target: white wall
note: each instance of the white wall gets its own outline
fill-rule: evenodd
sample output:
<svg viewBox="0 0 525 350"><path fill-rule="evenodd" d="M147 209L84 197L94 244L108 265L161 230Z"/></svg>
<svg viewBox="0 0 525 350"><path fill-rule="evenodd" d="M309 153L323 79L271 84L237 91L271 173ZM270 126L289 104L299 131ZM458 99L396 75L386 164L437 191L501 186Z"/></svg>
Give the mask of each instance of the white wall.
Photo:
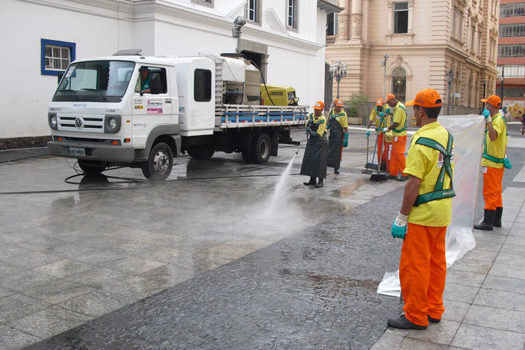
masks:
<svg viewBox="0 0 525 350"><path fill-rule="evenodd" d="M115 20L24 2L12 0L0 0L0 31L5 52L0 56L0 63L4 70L2 80L3 92L0 96L1 111L0 116L0 138L49 135L50 133L47 121L47 107L57 86L57 76L41 75L40 68L41 56L40 52L41 38L76 43L76 58L89 56L113 54L119 47L130 47L130 35L123 34L119 39L117 33L128 31L129 25L123 25L119 29Z"/></svg>
<svg viewBox="0 0 525 350"><path fill-rule="evenodd" d="M57 84L56 76L40 75L40 38L76 43L76 58L111 55L119 49L132 48L141 48L146 55L188 56L203 53L235 52L236 41L231 35L232 23L235 16L244 14L244 0L215 1L214 8L199 6L188 0L168 0L158 3L139 3L133 11L126 12L126 5L110 0L92 4L77 0L48 0L54 7L31 0L0 0L0 31L5 52L0 57L0 65L7 68L1 81L4 93L0 95L0 103L3 107L0 113L0 138L50 135L47 120L47 109ZM262 25L247 24L243 29L243 39L267 45L269 57L267 71L267 83L296 87L301 103L311 105L313 101L324 98L324 40L326 13L318 9L315 1L299 1L299 27L297 32L286 30L286 11L282 0L264 0L263 5L263 18ZM282 25L275 27L275 19L266 21L264 9L272 9Z"/></svg>

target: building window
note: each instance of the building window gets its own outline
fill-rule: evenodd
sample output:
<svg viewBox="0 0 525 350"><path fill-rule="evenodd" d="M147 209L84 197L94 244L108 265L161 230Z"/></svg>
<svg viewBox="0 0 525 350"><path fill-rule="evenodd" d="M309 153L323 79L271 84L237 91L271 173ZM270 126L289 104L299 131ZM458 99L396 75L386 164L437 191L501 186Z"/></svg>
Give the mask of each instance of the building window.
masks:
<svg viewBox="0 0 525 350"><path fill-rule="evenodd" d="M400 2L398 3L394 3L394 33L397 34L408 33L408 2Z"/></svg>
<svg viewBox="0 0 525 350"><path fill-rule="evenodd" d="M336 13L331 13L327 14L327 22L326 35L328 36L332 36L337 35L338 31L338 14Z"/></svg>
<svg viewBox="0 0 525 350"><path fill-rule="evenodd" d="M505 98L510 98L508 97L514 98L518 98L525 97L525 88L507 87L505 87L504 90L505 94Z"/></svg>
<svg viewBox="0 0 525 350"><path fill-rule="evenodd" d="M508 24L500 25L499 28L499 36L502 37L516 37L525 36L525 23L521 23L519 24Z"/></svg>
<svg viewBox="0 0 525 350"><path fill-rule="evenodd" d="M44 39L41 39L41 75L52 75L56 76L60 72L64 72L70 63L75 60L76 43Z"/></svg>
<svg viewBox="0 0 525 350"><path fill-rule="evenodd" d="M400 67L396 67L392 72L392 90L393 94L397 97L397 99L404 102L406 97L406 73L404 69Z"/></svg>
<svg viewBox="0 0 525 350"><path fill-rule="evenodd" d="M521 44L516 44L518 45L500 45L498 49L498 56L501 57L525 57L525 45Z"/></svg>
<svg viewBox="0 0 525 350"><path fill-rule="evenodd" d="M453 38L460 41L462 40L463 32L463 14L456 8L454 8L453 11L452 21L451 36Z"/></svg>
<svg viewBox="0 0 525 350"><path fill-rule="evenodd" d="M492 61L496 61L498 52L498 49L497 44L495 39L491 39L490 41L491 45L491 53L490 57Z"/></svg>
<svg viewBox="0 0 525 350"><path fill-rule="evenodd" d="M520 3L508 4L501 5L500 10L500 17L508 17L525 16L525 2Z"/></svg>
<svg viewBox="0 0 525 350"><path fill-rule="evenodd" d="M207 102L211 100L211 88L212 78L210 70L200 69L196 69L194 73L194 98L196 102Z"/></svg>
<svg viewBox="0 0 525 350"><path fill-rule="evenodd" d="M481 31L478 30L477 35L477 54L480 55L481 55L481 44L482 42Z"/></svg>
<svg viewBox="0 0 525 350"><path fill-rule="evenodd" d="M286 0L288 1L287 10L287 26L295 29L297 28L297 0Z"/></svg>
<svg viewBox="0 0 525 350"><path fill-rule="evenodd" d="M261 0L248 0L247 14L247 18L251 21L259 23L261 22L260 13Z"/></svg>
<svg viewBox="0 0 525 350"><path fill-rule="evenodd" d="M193 3L200 5L209 7L213 7L214 0L192 0Z"/></svg>
<svg viewBox="0 0 525 350"><path fill-rule="evenodd" d="M525 65L505 65L504 68L504 77L507 78L525 78ZM503 69L503 66L499 66L497 67L498 71L498 77L501 78Z"/></svg>

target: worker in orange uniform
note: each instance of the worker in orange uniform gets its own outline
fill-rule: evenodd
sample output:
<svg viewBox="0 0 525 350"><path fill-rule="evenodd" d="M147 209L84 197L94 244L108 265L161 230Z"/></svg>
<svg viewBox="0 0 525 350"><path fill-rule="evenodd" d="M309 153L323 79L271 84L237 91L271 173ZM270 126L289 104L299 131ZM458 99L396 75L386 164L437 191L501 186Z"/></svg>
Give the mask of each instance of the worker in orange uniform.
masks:
<svg viewBox="0 0 525 350"><path fill-rule="evenodd" d="M327 127L330 131L328 151L327 166L334 168L334 174L340 174L339 170L342 157L343 147L348 146L348 120L346 112L343 109L344 104L341 98L334 101L334 108L329 113L329 118Z"/></svg>
<svg viewBox="0 0 525 350"><path fill-rule="evenodd" d="M483 168L483 195L485 204L483 221L473 227L482 230L493 230L493 227L501 227L501 220L503 208L502 201L502 180L504 172L504 168L511 168L512 166L506 157L507 137L507 131L506 122L499 111L501 107L501 99L498 95L493 95L480 101L486 102L486 108L483 112L486 122L486 132L484 144L484 149L481 164Z"/></svg>
<svg viewBox="0 0 525 350"><path fill-rule="evenodd" d="M389 148L384 138L384 134L386 134L382 131L390 125L390 117L388 113L385 113L385 109L383 106L383 99L376 99L376 106L372 110L370 114L369 121L367 128L369 128L372 123L375 123L377 135L377 147L378 163L381 163L381 170L386 170L387 168L388 150Z"/></svg>
<svg viewBox="0 0 525 350"><path fill-rule="evenodd" d="M407 103L407 106L413 106L416 123L420 128L413 136L404 171L408 176L408 181L405 187L401 209L392 227L391 231L393 238L404 238L401 253L399 272L402 293L404 301L404 313L398 319L388 319L388 325L395 328L425 330L429 322L440 322L444 309L442 297L445 285L446 274L445 239L447 227L451 223L452 198L455 194L452 186L454 154L454 142L451 134L437 120L443 102L438 92L432 89L426 89L419 92L414 100Z"/></svg>
<svg viewBox="0 0 525 350"><path fill-rule="evenodd" d="M398 100L394 94L387 94L386 99L387 103L393 115L392 121L391 125L383 129L385 133L389 131L393 131L393 138L390 165L390 175L387 177L391 179L396 179L399 181L406 181L408 178L402 174L405 167L406 161L405 155L407 128L407 118L405 106Z"/></svg>
<svg viewBox="0 0 525 350"><path fill-rule="evenodd" d="M308 182L304 182L304 185L311 185L320 188L324 186L323 179L326 178L327 163L328 143L326 135L327 126L326 125L326 119L323 114L324 106L324 102L318 101L313 105L314 113L310 114L306 121L306 130L308 137L302 164L300 174L310 176L310 180ZM318 182L316 182L316 178L318 178Z"/></svg>

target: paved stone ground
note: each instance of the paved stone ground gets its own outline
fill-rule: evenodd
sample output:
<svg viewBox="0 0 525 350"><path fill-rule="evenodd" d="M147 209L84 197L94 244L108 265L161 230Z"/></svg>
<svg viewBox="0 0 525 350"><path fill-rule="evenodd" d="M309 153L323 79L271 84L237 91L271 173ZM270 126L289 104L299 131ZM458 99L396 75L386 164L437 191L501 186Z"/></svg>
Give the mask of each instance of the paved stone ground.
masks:
<svg viewBox="0 0 525 350"><path fill-rule="evenodd" d="M0 320L0 345L13 349L51 335L71 318L70 326L81 325L29 347L31 349L367 349L373 346L378 349L432 348L498 349L524 349L522 296L518 291L523 288L523 235L525 220L521 218L525 175L520 175L525 159L518 148L508 149L515 168L505 174L504 229L488 233L476 233L478 246L451 269L445 295L447 311L443 321L421 333L386 330L386 318L395 316L399 310L398 299L376 294L377 285L385 272L397 268L401 241L390 238L388 228L398 209L402 190L396 182L376 186L360 182L355 176L364 159L364 138L355 139L356 157L348 157L343 170L344 177L330 178L321 195L301 197L305 190L296 184L292 186L295 198L306 200L321 211L308 210L316 219L301 217L316 226L306 225L298 232L269 244L256 245L234 260L222 260L189 273L190 279L170 279L160 290L138 293L146 296L135 302L136 294L126 301L121 290L117 297L124 307L94 319L82 313L90 321L83 323L77 313L71 314L71 298L76 293L73 285L63 286L69 293L47 292L47 300L55 306L45 308L27 300L11 299L18 307L5 307L12 313L26 305L39 310L23 322ZM85 301L108 306L108 293L98 294L105 300L99 303L95 292ZM42 332L36 337L28 331L23 338L19 330L25 327L32 327ZM10 290L0 287L0 306L11 294ZM167 273L149 274L147 278L166 278ZM344 211L330 204L336 196ZM253 188L257 196L267 187ZM523 146L515 133L516 141L511 146ZM121 264L112 265L111 270L127 267ZM46 271L63 274L61 268ZM125 282L122 287L134 286ZM35 264L34 259L24 263ZM89 204L92 197L83 202ZM102 195L98 190L93 195ZM321 210L328 205L330 210Z"/></svg>
<svg viewBox="0 0 525 350"><path fill-rule="evenodd" d="M384 227L376 227L375 222L389 220L396 211L387 204L400 195L398 191L354 209L343 215L334 216L306 232L292 236L226 265L182 283L170 289L95 320L29 348L34 349L111 349L117 344L119 348L134 349L368 349L386 328L384 317L396 314L398 299L377 295L376 290L384 272L397 264L400 241L395 241L385 233ZM380 211L379 215L368 215Z"/></svg>
<svg viewBox="0 0 525 350"><path fill-rule="evenodd" d="M17 161L24 159L34 158L44 156L49 154L47 147L40 147L36 148L30 148L10 150L0 150L0 163L10 162Z"/></svg>
<svg viewBox="0 0 525 350"><path fill-rule="evenodd" d="M154 185L145 182L138 169L119 169L108 172L111 177L92 180L80 177L63 182L73 171L74 162L51 157L25 159L0 165L3 177L0 187L0 196L4 199L0 204L0 240L3 248L0 252L0 348L15 349L50 337L125 306L134 304L173 287L183 288L181 282L188 280L190 287L184 295L207 294L214 293L196 282L208 272L293 235L300 244L302 236L316 231L311 228L398 188L403 184L397 182L370 184L358 168L364 164L365 135L362 130L351 138L351 151L345 151L342 176L329 175L323 189L306 188L302 184L306 177L294 175L289 180L287 201L283 203L281 197L276 211L269 213L265 210L276 182L298 147L282 145L280 155L264 166L244 164L238 155L219 154L210 162L195 162L184 157L178 159L168 182ZM275 278L269 280L267 291L281 288L282 278L299 278L279 273L280 267ZM327 275L337 280L360 280L359 275ZM305 255L311 256L326 248L314 246L314 240ZM298 173L302 152L296 159L292 173ZM227 314L231 303L222 303L220 313ZM216 334L229 334L216 325ZM377 273L380 278L386 268L378 267ZM361 250L357 249L353 259L359 260ZM382 319L382 314L372 313L371 318ZM293 342L293 338L282 338L281 343ZM316 310L318 320L324 319L323 313ZM203 314L202 322L214 323ZM374 288L369 287L370 295L376 298ZM310 271L300 271L296 274L307 276ZM291 290L282 307L290 302ZM323 280L322 270L314 275ZM387 242L391 241L388 237L380 236ZM210 348L218 345L210 341ZM350 216L357 222L361 218ZM368 254L363 250L364 261ZM334 313L333 322L338 320Z"/></svg>

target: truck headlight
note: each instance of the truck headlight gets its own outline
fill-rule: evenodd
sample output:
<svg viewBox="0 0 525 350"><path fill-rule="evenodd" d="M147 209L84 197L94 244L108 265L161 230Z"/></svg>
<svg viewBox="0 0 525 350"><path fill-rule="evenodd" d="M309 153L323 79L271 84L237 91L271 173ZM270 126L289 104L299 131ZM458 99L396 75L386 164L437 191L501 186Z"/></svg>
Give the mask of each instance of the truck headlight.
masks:
<svg viewBox="0 0 525 350"><path fill-rule="evenodd" d="M106 115L105 117L104 130L105 133L116 133L120 131L121 125L121 116L119 115Z"/></svg>
<svg viewBox="0 0 525 350"><path fill-rule="evenodd" d="M50 128L54 130L58 130L58 126L57 115L58 114L49 112L48 115L48 121Z"/></svg>

